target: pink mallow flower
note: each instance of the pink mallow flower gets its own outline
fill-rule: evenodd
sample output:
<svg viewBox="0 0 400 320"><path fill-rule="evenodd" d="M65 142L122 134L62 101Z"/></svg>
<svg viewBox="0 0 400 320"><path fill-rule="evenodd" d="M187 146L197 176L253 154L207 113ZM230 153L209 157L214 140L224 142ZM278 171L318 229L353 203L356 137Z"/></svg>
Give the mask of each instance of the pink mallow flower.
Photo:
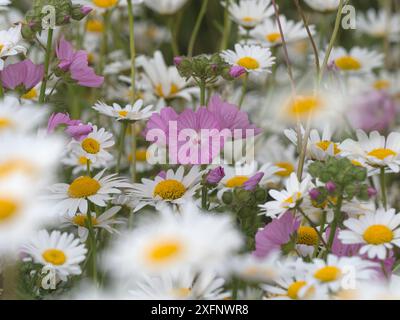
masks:
<svg viewBox="0 0 400 320"><path fill-rule="evenodd" d="M25 91L28 91L35 87L43 79L44 73L44 66L34 64L31 60L27 59L26 60L13 64L7 66L1 73L1 80L4 88L14 90L19 87L22 86Z"/></svg>
<svg viewBox="0 0 400 320"><path fill-rule="evenodd" d="M299 229L301 221L294 216L289 210L283 216L278 219L274 219L271 223L267 224L264 228L258 231L255 237L256 245L256 250L252 253L257 257L262 258L268 256L270 253L281 250L282 245L286 244L290 241L293 234Z"/></svg>
<svg viewBox="0 0 400 320"><path fill-rule="evenodd" d="M62 37L56 49L56 54L59 60L58 66L62 71L70 73L72 79L76 81L79 85L87 87L100 87L104 81L104 77L96 75L93 68L89 67L88 60L88 56L86 52L82 50L75 51L70 43L63 38Z"/></svg>
<svg viewBox="0 0 400 320"><path fill-rule="evenodd" d="M251 191L255 189L258 185L264 176L264 173L262 172L257 172L256 174L251 177L245 182L244 181L243 188L244 190Z"/></svg>
<svg viewBox="0 0 400 320"><path fill-rule="evenodd" d="M92 126L89 124L84 124L79 120L71 120L69 114L58 113L56 114L52 114L48 122L48 133L53 133L58 126L62 125L66 125L68 127L64 130L68 134L75 140L80 141L87 137L93 130Z"/></svg>

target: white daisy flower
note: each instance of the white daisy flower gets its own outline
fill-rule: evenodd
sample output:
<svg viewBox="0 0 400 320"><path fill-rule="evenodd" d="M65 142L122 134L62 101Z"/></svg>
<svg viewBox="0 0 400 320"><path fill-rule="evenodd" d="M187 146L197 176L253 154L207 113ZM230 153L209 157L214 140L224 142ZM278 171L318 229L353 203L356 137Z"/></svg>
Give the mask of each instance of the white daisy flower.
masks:
<svg viewBox="0 0 400 320"><path fill-rule="evenodd" d="M150 87L150 91L157 100L157 107L164 107L166 104L166 100L181 98L187 101L191 101L193 96L198 96L199 92L199 89L194 87L189 87L189 84L180 76L176 67L174 66L167 66L161 51L156 51L152 58L141 56L137 58L137 66L143 68L145 74L143 76L143 81L149 83Z"/></svg>
<svg viewBox="0 0 400 320"><path fill-rule="evenodd" d="M249 46L245 45L235 44L235 51L230 50L222 51L221 56L228 64L245 68L248 72L253 73L271 72L270 67L275 64L275 60L276 58L272 56L270 49L254 45Z"/></svg>
<svg viewBox="0 0 400 320"><path fill-rule="evenodd" d="M113 103L113 106L110 106L100 101L93 106L93 109L105 115L110 117L115 118L119 121L134 121L145 120L151 117L152 113L153 106L151 105L147 106L143 108L143 100L137 100L134 105L128 105L123 108L117 103Z"/></svg>
<svg viewBox="0 0 400 320"><path fill-rule="evenodd" d="M27 50L22 44L23 41L21 33L21 28L23 27L19 23L18 25L7 30L1 30L0 33L0 72L4 67L4 59L10 56L17 55L21 53L26 54Z"/></svg>
<svg viewBox="0 0 400 320"><path fill-rule="evenodd" d="M178 11L186 4L187 0L144 0L144 4L149 8L160 14L165 15L171 15L177 12Z"/></svg>
<svg viewBox="0 0 400 320"><path fill-rule="evenodd" d="M113 135L105 130L104 128L98 129L99 128L93 124L93 130L86 138L81 141L71 141L69 148L73 151L80 153L83 149L84 155L92 164L98 162L103 164L112 159L112 155L106 150L110 148L115 144L113 139Z"/></svg>
<svg viewBox="0 0 400 320"><path fill-rule="evenodd" d="M270 47L280 45L282 41L280 32L279 27L276 21L272 19L267 19L265 21L250 32L250 37L254 39L264 46ZM287 20L285 16L281 15L280 20L286 43L290 43L298 41L303 39L307 39L308 35L303 23L304 22L296 22L291 20ZM313 36L315 33L315 25L309 25L309 28Z"/></svg>
<svg viewBox="0 0 400 320"><path fill-rule="evenodd" d="M384 210L382 207L375 212L369 212L357 219L352 218L345 221L344 224L349 230L342 230L339 234L339 239L345 244L362 244L360 250L360 254L367 254L370 259L377 258L382 260L386 258L389 250L393 249L394 246L400 247L400 214L396 214L395 209Z"/></svg>
<svg viewBox="0 0 400 320"><path fill-rule="evenodd" d="M383 10L376 11L375 9L369 9L365 14L361 13L357 15L357 29L364 33L377 38L382 38L387 36L391 39L394 39L400 35L400 15L392 15L388 17L387 12Z"/></svg>
<svg viewBox="0 0 400 320"><path fill-rule="evenodd" d="M321 259L314 259L311 264L307 264L308 274L307 278L308 286L319 285L325 286L329 289L334 292L344 288L348 285L352 285L356 286L361 281L369 280L375 276L377 264L368 260L364 260L359 257L339 257L332 254L329 254L326 261Z"/></svg>
<svg viewBox="0 0 400 320"><path fill-rule="evenodd" d="M105 211L105 212L98 216L93 211L91 214L92 225L95 231L101 229L105 230L111 234L120 234L114 227L115 225L124 224L126 221L114 217L120 211L121 207L117 206L109 209ZM89 231L87 227L87 223L88 219L87 214L78 213L73 216L67 214L62 218L66 226L71 225L75 225L78 229L78 235L82 242L86 242L89 234Z"/></svg>
<svg viewBox="0 0 400 320"><path fill-rule="evenodd" d="M400 133L394 132L390 133L387 138L381 135L376 131L371 132L369 136L363 130L357 130L356 135L357 133L358 142L351 139L345 140L339 147L342 151L344 156L348 156L349 158L359 162L362 164L366 164L376 168L388 168L394 172L400 172Z"/></svg>
<svg viewBox="0 0 400 320"><path fill-rule="evenodd" d="M159 210L169 204L175 206L180 206L191 200L200 186L200 182L202 174L198 166L193 166L187 174L185 174L185 170L183 166L180 166L175 172L171 169L167 171L165 177L158 176L153 180L144 178L141 183L134 183L131 195L137 202L134 212L136 212L148 205L152 206Z"/></svg>
<svg viewBox="0 0 400 320"><path fill-rule="evenodd" d="M21 104L17 98L12 96L7 96L2 100L0 100L0 134L7 132L18 132L25 133L37 128L45 119L47 112L42 108L37 108L36 105L25 105Z"/></svg>
<svg viewBox="0 0 400 320"><path fill-rule="evenodd" d="M292 173L285 183L285 190L280 191L276 190L270 190L269 193L274 200L266 202L264 205L260 205L260 207L265 214L269 217L274 218L278 218L284 214L288 210L295 208L298 203L306 194L311 184L311 176L307 175L300 183L296 174Z"/></svg>
<svg viewBox="0 0 400 320"><path fill-rule="evenodd" d="M339 6L340 0L304 0L311 8L317 11L325 12L328 11L333 11L337 10L338 6Z"/></svg>
<svg viewBox="0 0 400 320"><path fill-rule="evenodd" d="M218 214L204 214L199 212L194 203L188 203L179 214L169 211L164 211L151 218L145 217L139 223L137 228L122 235L111 247L104 259L105 268L112 270L113 275L122 279L130 276L139 278L143 275L160 275L169 272L178 272L190 268L198 270L217 268L217 270L231 259L232 255L240 249L242 243L241 236L235 228L233 222L229 216Z"/></svg>
<svg viewBox="0 0 400 320"><path fill-rule="evenodd" d="M228 298L231 294L223 290L224 288L225 280L217 276L215 272L205 270L199 273L189 268L188 268L178 272L170 272L157 277L145 276L140 280L136 282L134 287L129 291L131 299L140 300L219 300Z"/></svg>
<svg viewBox="0 0 400 320"><path fill-rule="evenodd" d="M61 183L53 185L49 189L52 194L47 198L58 200L54 210L63 216L66 212L71 216L75 215L77 212L87 214L89 203L102 207L106 207L108 201L112 200L114 195L122 194L120 188L130 188L131 184L127 183L124 179L118 178L116 174L105 176L103 177L105 169L94 177L84 176L78 177L70 184Z"/></svg>
<svg viewBox="0 0 400 320"><path fill-rule="evenodd" d="M349 51L341 47L335 47L332 51L329 57L328 66L334 66L340 71L344 73L351 74L361 74L370 72L375 69L383 66L384 55L375 51L371 51L365 48L354 47ZM324 61L325 56L326 52L322 52L320 56L321 61Z"/></svg>
<svg viewBox="0 0 400 320"><path fill-rule="evenodd" d="M65 156L61 161L64 165L68 166L73 167L72 174L76 176L78 174L83 172L85 173L87 172L88 164L89 159L87 158L86 153L82 148L77 148L67 153ZM105 163L106 162L96 162L94 163L90 162L90 169L93 170L101 169L108 166L113 165L109 162Z"/></svg>
<svg viewBox="0 0 400 320"><path fill-rule="evenodd" d="M67 281L68 276L81 274L82 271L79 263L84 262L87 251L84 245L79 243L79 239L74 238L73 234L63 233L59 231L54 231L50 234L45 230L40 230L36 237L35 237L22 247L22 251L32 257L34 262L46 266L50 266L56 273L59 279L63 281Z"/></svg>
<svg viewBox="0 0 400 320"><path fill-rule="evenodd" d="M274 14L274 9L271 5L271 0L239 0L239 2L234 1L230 1L229 4L225 3L222 3L224 6L229 5L228 9L231 17L236 23L243 27L247 29L252 29L261 23L266 19Z"/></svg>

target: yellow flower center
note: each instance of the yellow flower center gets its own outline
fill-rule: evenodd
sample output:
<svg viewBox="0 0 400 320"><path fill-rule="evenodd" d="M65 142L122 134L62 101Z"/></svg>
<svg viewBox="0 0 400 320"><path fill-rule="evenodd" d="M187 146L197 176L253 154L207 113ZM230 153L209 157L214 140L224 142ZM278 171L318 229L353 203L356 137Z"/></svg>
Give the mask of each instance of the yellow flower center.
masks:
<svg viewBox="0 0 400 320"><path fill-rule="evenodd" d="M318 235L315 229L311 227L307 226L302 226L298 229L297 234L297 244L300 244L312 246L316 245L318 242Z"/></svg>
<svg viewBox="0 0 400 320"><path fill-rule="evenodd" d="M78 162L80 165L87 165L87 164L89 160L89 159L84 156L80 156L82 157L79 157Z"/></svg>
<svg viewBox="0 0 400 320"><path fill-rule="evenodd" d="M120 111L118 113L120 117L124 118L128 115L128 111L124 110Z"/></svg>
<svg viewBox="0 0 400 320"><path fill-rule="evenodd" d="M277 42L281 40L281 36L280 33L276 32L277 33L271 33L266 35L265 37L267 41L273 43Z"/></svg>
<svg viewBox="0 0 400 320"><path fill-rule="evenodd" d="M179 89L177 85L176 84L172 84L171 87L169 94L166 96L165 96L162 85L160 84L155 87L155 91L158 96L163 98L167 98L174 95L179 92Z"/></svg>
<svg viewBox="0 0 400 320"><path fill-rule="evenodd" d="M229 188L242 187L244 183L248 181L249 179L249 177L245 176L235 176L227 181L225 185Z"/></svg>
<svg viewBox="0 0 400 320"><path fill-rule="evenodd" d="M259 62L255 59L251 57L244 57L240 59L237 62L238 65L250 70L254 70L259 68L260 66Z"/></svg>
<svg viewBox="0 0 400 320"><path fill-rule="evenodd" d="M390 81L386 80L377 80L373 85L374 88L378 90L383 90L388 89L392 86L391 85Z"/></svg>
<svg viewBox="0 0 400 320"><path fill-rule="evenodd" d="M145 149L140 149L142 150L137 150L136 153L136 160L140 162L146 162L147 160L147 150Z"/></svg>
<svg viewBox="0 0 400 320"><path fill-rule="evenodd" d="M168 180L164 180L158 183L154 190L154 196L160 196L162 199L167 200L175 200L180 198L185 194L186 190L185 186L180 182L176 180L172 179Z"/></svg>
<svg viewBox="0 0 400 320"><path fill-rule="evenodd" d="M91 20L88 20L86 26L86 30L89 32L98 33L102 33L104 30L104 26L102 22L102 21L95 19Z"/></svg>
<svg viewBox="0 0 400 320"><path fill-rule="evenodd" d="M300 198L302 194L299 192L298 191L295 195L291 196L284 201L283 204L290 205L294 203Z"/></svg>
<svg viewBox="0 0 400 320"><path fill-rule="evenodd" d="M320 281L323 282L331 282L336 280L340 277L342 273L340 269L338 267L334 266L326 266L318 270L314 273L314 277Z"/></svg>
<svg viewBox="0 0 400 320"><path fill-rule="evenodd" d="M192 290L190 289L192 288L175 288L172 293L175 297L180 298L185 298L190 296Z"/></svg>
<svg viewBox="0 0 400 320"><path fill-rule="evenodd" d="M83 150L90 154L97 154L100 150L100 145L98 141L92 138L87 138L83 140L81 145Z"/></svg>
<svg viewBox="0 0 400 320"><path fill-rule="evenodd" d="M275 166L280 167L278 168L285 169L275 173L275 175L282 177L286 177L290 176L291 173L294 172L294 167L291 163L287 162L278 162L280 163L275 163Z"/></svg>
<svg viewBox="0 0 400 320"><path fill-rule="evenodd" d="M87 225L87 220L88 222L87 215L85 214L78 214L74 216L73 221L74 224L82 227L86 227ZM98 224L98 222L95 216L94 216L91 217L93 227L94 226Z"/></svg>
<svg viewBox="0 0 400 320"><path fill-rule="evenodd" d="M45 251L44 251L42 255L43 259L47 262L57 266L62 265L66 262L66 256L63 251L62 251L58 249L49 249Z"/></svg>
<svg viewBox="0 0 400 320"><path fill-rule="evenodd" d="M0 130L3 129L9 128L13 126L13 124L11 120L7 118L1 118L0 116Z"/></svg>
<svg viewBox="0 0 400 320"><path fill-rule="evenodd" d="M83 198L88 197L94 195L100 190L101 186L98 181L90 177L86 176L81 176L73 181L69 187L68 191L68 195L72 198Z"/></svg>
<svg viewBox="0 0 400 320"><path fill-rule="evenodd" d="M306 282L304 281L298 281L294 282L288 287L287 292L287 296L294 300L298 299L298 294L301 289L306 285Z"/></svg>
<svg viewBox="0 0 400 320"><path fill-rule="evenodd" d="M0 178L3 178L11 174L18 172L30 175L34 173L35 169L33 165L23 160L19 160L18 159L14 160L9 160L2 163L0 163Z"/></svg>
<svg viewBox="0 0 400 320"><path fill-rule="evenodd" d="M20 97L23 99L32 100L38 97L37 89L33 88L32 89Z"/></svg>
<svg viewBox="0 0 400 320"><path fill-rule="evenodd" d="M243 18L242 17L242 21L246 23L250 23L255 21L256 19L252 17L248 16L247 16Z"/></svg>
<svg viewBox="0 0 400 320"><path fill-rule="evenodd" d="M319 148L325 151L327 151L329 147L333 144L334 154L335 155L339 154L342 151L338 148L337 144L330 141L325 140L317 143L316 144Z"/></svg>
<svg viewBox="0 0 400 320"><path fill-rule="evenodd" d="M120 0L92 0L93 3L97 6L103 8L108 8L112 7L117 4L117 2Z"/></svg>
<svg viewBox="0 0 400 320"><path fill-rule="evenodd" d="M356 166L362 167L362 163L356 160L351 160L351 163Z"/></svg>
<svg viewBox="0 0 400 320"><path fill-rule="evenodd" d="M13 217L17 213L19 209L19 205L13 200L6 198L0 198L0 223L4 222L8 220Z"/></svg>
<svg viewBox="0 0 400 320"><path fill-rule="evenodd" d="M183 249L182 243L177 240L162 240L164 241L155 244L149 248L148 253L148 260L153 263L164 263L173 260L178 257L182 253Z"/></svg>
<svg viewBox="0 0 400 320"><path fill-rule="evenodd" d="M316 111L322 107L322 103L317 97L313 96L298 96L290 102L288 107L287 109L289 116L293 117L294 118L304 118L308 116L312 112Z"/></svg>
<svg viewBox="0 0 400 320"><path fill-rule="evenodd" d="M386 226L384 225L372 225L365 230L363 236L364 240L369 244L378 245L390 242L393 240L393 231Z"/></svg>
<svg viewBox="0 0 400 320"><path fill-rule="evenodd" d="M4 47L4 45L0 43L0 53Z"/></svg>
<svg viewBox="0 0 400 320"><path fill-rule="evenodd" d="M383 160L390 156L396 156L397 154L397 153L390 149L380 148L379 149L375 149L369 152L367 155L370 156L374 157L378 159Z"/></svg>
<svg viewBox="0 0 400 320"><path fill-rule="evenodd" d="M361 69L362 65L361 65L360 61L353 57L349 56L342 56L344 57L337 58L335 61L335 63L338 68L342 70L349 71L355 71Z"/></svg>

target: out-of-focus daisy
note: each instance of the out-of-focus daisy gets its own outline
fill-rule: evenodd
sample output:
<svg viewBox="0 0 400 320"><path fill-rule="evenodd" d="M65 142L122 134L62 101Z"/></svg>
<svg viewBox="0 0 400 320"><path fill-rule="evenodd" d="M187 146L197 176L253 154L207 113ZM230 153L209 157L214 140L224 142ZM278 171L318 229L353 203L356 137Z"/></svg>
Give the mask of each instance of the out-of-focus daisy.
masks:
<svg viewBox="0 0 400 320"><path fill-rule="evenodd" d="M392 15L388 16L386 10L381 10L377 11L374 9L370 9L364 14L357 14L357 29L364 33L377 38L389 37L389 38L393 39L400 36L400 15Z"/></svg>
<svg viewBox="0 0 400 320"><path fill-rule="evenodd" d="M21 24L20 24L7 30L1 30L0 33L0 72L4 67L4 59L10 56L17 55L21 53L26 54L27 49L22 45L23 40L21 33Z"/></svg>
<svg viewBox="0 0 400 320"><path fill-rule="evenodd" d="M282 41L280 32L279 27L276 21L272 19L266 19L262 24L258 26L250 32L250 36L256 40L264 46L272 47L273 46L280 45ZM307 32L302 22L296 22L291 20L287 20L285 16L280 16L280 20L286 43L289 43L308 38ZM315 25L310 25L309 27L312 34L315 34Z"/></svg>
<svg viewBox="0 0 400 320"><path fill-rule="evenodd" d="M360 163L369 165L375 168L383 168L387 167L394 172L400 172L400 133L394 132L390 133L387 138L380 135L377 131L373 131L369 136L362 130L357 130L356 135L357 133L358 142L351 139L346 140L338 147L343 151L343 155L347 156Z"/></svg>
<svg viewBox="0 0 400 320"><path fill-rule="evenodd" d="M72 216L78 212L86 214L88 210L89 202L101 207L106 207L108 201L112 199L114 195L120 194L121 192L120 188L129 188L132 186L123 179L117 177L115 174L103 177L105 170L103 170L94 177L84 176L76 178L71 184L59 183L61 184L56 184L49 188L52 194L48 197L59 201L54 209L62 215L66 213Z"/></svg>
<svg viewBox="0 0 400 320"><path fill-rule="evenodd" d="M120 0L89 0L89 4L93 6L94 5L96 10L102 11L110 9L118 5L118 4Z"/></svg>
<svg viewBox="0 0 400 320"><path fill-rule="evenodd" d="M339 257L332 254L329 254L326 261L321 259L314 259L310 265L307 265L308 272L307 281L309 286L316 285L321 285L326 287L335 292L347 285L350 285L349 280L351 276L351 281L356 287L359 281L369 280L376 274L376 270L372 269L376 267L376 263L366 260L364 260L359 257ZM347 276L347 282L345 281Z"/></svg>
<svg viewBox="0 0 400 320"><path fill-rule="evenodd" d="M275 64L275 57L272 57L271 51L267 48L263 48L259 46L253 45L250 46L246 45L235 44L235 51L229 50L223 51L220 56L229 64L236 66L240 66L246 69L248 72L253 73L270 72L270 67Z"/></svg>
<svg viewBox="0 0 400 320"><path fill-rule="evenodd" d="M7 6L11 3L10 0L0 0L0 11L4 11L9 9L8 8Z"/></svg>
<svg viewBox="0 0 400 320"><path fill-rule="evenodd" d="M360 250L360 254L368 254L369 258L385 259L387 256L389 251L395 246L400 247L400 214L396 214L395 209L385 210L381 208L375 212L371 212L364 215L357 219L352 218L345 221L344 224L349 230L342 230L339 235L339 239L345 244L362 244Z"/></svg>
<svg viewBox="0 0 400 320"><path fill-rule="evenodd" d="M147 81L151 86L152 93L158 100L157 107L165 107L165 101L170 99L181 98L190 101L193 95L198 95L199 90L193 87L189 87L189 85L179 74L175 66L167 66L161 51L156 51L153 58L149 58L144 56L137 57L137 66L143 68L145 74L143 77L143 81Z"/></svg>
<svg viewBox="0 0 400 320"><path fill-rule="evenodd" d="M147 106L143 108L143 100L137 100L134 105L128 105L123 108L118 104L114 103L112 107L102 102L96 103L93 109L107 116L115 118L120 121L136 121L149 119L152 114L153 105Z"/></svg>
<svg viewBox="0 0 400 320"><path fill-rule="evenodd" d="M230 1L229 4L223 3L224 6L229 5L229 12L233 20L238 24L243 27L247 29L252 29L261 23L266 19L274 14L274 10L272 6L270 0L239 0L239 2L234 1Z"/></svg>
<svg viewBox="0 0 400 320"><path fill-rule="evenodd" d="M325 12L328 11L332 11L337 10L338 6L339 6L340 0L305 0L306 3L313 9L317 11Z"/></svg>
<svg viewBox="0 0 400 320"><path fill-rule="evenodd" d="M202 270L210 268L221 268L242 245L241 237L234 227L231 218L225 215L213 215L200 213L195 205L191 202L182 211L180 215L169 211L163 211L155 217L140 222L137 228L121 236L110 249L104 260L105 267L113 271L112 274L123 279L127 276L139 277L143 275L159 275L168 272L177 272L191 267L195 270Z"/></svg>
<svg viewBox="0 0 400 320"><path fill-rule="evenodd" d="M133 185L133 190L131 194L133 198L138 201L137 205L134 211L135 213L147 205L153 206L158 210L168 204L180 206L191 200L197 190L200 186L201 173L198 166L193 166L187 174L185 174L185 170L183 166L180 166L175 172L171 169L166 172L165 177L158 175L154 180L146 179L142 179L142 183L137 183Z"/></svg>
<svg viewBox="0 0 400 320"><path fill-rule="evenodd" d="M187 0L144 0L144 4L151 9L160 14L165 15L171 15L177 12L178 11L186 4Z"/></svg>
<svg viewBox="0 0 400 320"><path fill-rule="evenodd" d="M228 292L224 291L224 287L225 280L217 276L216 272L208 271L206 270L200 273L194 271L189 268L188 269L178 272L167 273L157 277L145 276L135 284L135 286L129 291L131 299L148 300L219 300L227 298L231 295Z"/></svg>
<svg viewBox="0 0 400 320"><path fill-rule="evenodd" d="M332 51L329 57L328 66L334 66L340 71L344 73L357 74L367 73L373 70L382 66L384 57L383 54L364 48L357 47L353 47L350 51L344 50L346 49L339 47L335 47ZM323 61L326 53L324 51L320 57Z"/></svg>
<svg viewBox="0 0 400 320"><path fill-rule="evenodd" d="M98 129L94 124L93 130L88 136L81 141L73 141L69 144L72 151L76 150L78 153L83 150L84 152L84 156L92 163L97 163L95 162L103 163L108 161L112 159L112 155L106 150L110 148L115 144L113 137L114 136L103 128Z"/></svg>
<svg viewBox="0 0 400 320"><path fill-rule="evenodd" d="M85 150L81 149L76 149L71 152L67 153L63 159L61 160L64 165L68 166L73 167L73 168L72 172L74 176L82 172L87 172L88 165L88 161L90 161L86 156ZM90 166L91 170L94 170L104 168L110 162L104 163L106 162L96 162L94 163L90 162Z"/></svg>
<svg viewBox="0 0 400 320"><path fill-rule="evenodd" d="M34 262L45 266L49 266L53 269L60 280L67 281L68 276L81 274L81 270L80 263L84 261L87 251L83 244L80 244L79 239L74 238L73 234L63 233L59 231L54 231L50 234L45 230L40 230L36 237L35 237L22 247L22 251L32 257Z"/></svg>
<svg viewBox="0 0 400 320"><path fill-rule="evenodd" d="M94 230L104 229L111 234L119 233L114 227L114 225L122 224L126 223L121 219L115 218L115 215L120 211L121 207L117 206L109 209L105 211L105 212L98 216L93 211L91 214L92 217L91 220ZM87 225L88 219L87 214L78 213L73 216L66 214L63 218L66 225L75 225L78 229L78 235L82 242L86 241L89 234L89 230L87 229Z"/></svg>
<svg viewBox="0 0 400 320"><path fill-rule="evenodd" d="M300 182L297 177L295 173L292 173L285 183L285 189L281 191L275 190L268 191L269 193L274 200L267 202L263 205L260 205L260 207L265 214L270 217L274 218L279 217L289 210L294 208L298 203L306 194L310 186L311 177L307 175L305 179Z"/></svg>
<svg viewBox="0 0 400 320"><path fill-rule="evenodd" d="M135 23L135 37L137 40L137 46L142 49L143 52L149 52L154 46L158 46L171 40L171 36L170 32L167 28L158 25L150 21L139 21Z"/></svg>

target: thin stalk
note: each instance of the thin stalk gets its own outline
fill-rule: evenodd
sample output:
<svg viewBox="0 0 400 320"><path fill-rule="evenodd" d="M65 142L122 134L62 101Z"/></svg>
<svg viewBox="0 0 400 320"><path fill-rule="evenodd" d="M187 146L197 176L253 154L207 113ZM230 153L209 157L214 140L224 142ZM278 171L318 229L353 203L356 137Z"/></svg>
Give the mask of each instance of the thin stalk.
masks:
<svg viewBox="0 0 400 320"><path fill-rule="evenodd" d="M106 10L103 15L104 27L101 48L100 59L98 71L101 74L103 72L106 60L108 43L108 33L110 22L110 11Z"/></svg>
<svg viewBox="0 0 400 320"><path fill-rule="evenodd" d="M387 199L386 184L385 173L385 169L383 166L380 170L380 181L381 189L382 203L384 208L387 209Z"/></svg>
<svg viewBox="0 0 400 320"><path fill-rule="evenodd" d="M230 18L229 13L230 0L226 0L225 4L224 19L224 28L223 35L220 48L220 51L226 50L228 47L229 38L231 31L232 22Z"/></svg>
<svg viewBox="0 0 400 320"><path fill-rule="evenodd" d="M199 84L200 92L200 106L205 106L206 104L206 84L204 80L201 80Z"/></svg>
<svg viewBox="0 0 400 320"><path fill-rule="evenodd" d="M168 25L170 30L171 36L171 48L174 56L176 57L180 55L180 52L179 47L177 41L177 29L175 20L175 16L174 15L169 18L169 20Z"/></svg>
<svg viewBox="0 0 400 320"><path fill-rule="evenodd" d="M207 8L209 0L203 0L201 8L192 34L190 39L188 51L188 56L192 58L195 43L200 29L201 24L207 10Z"/></svg>
<svg viewBox="0 0 400 320"><path fill-rule="evenodd" d="M136 49L135 45L134 26L134 18L132 0L127 0L128 8L129 23L130 37L130 43L131 65L131 80L132 96L131 100L132 106L133 106L135 102L136 92L136 84L135 77L136 67L135 63L136 59Z"/></svg>
<svg viewBox="0 0 400 320"><path fill-rule="evenodd" d="M345 0L340 0L340 1L335 22L334 30L332 34L328 48L326 52L322 66L320 72L319 79L319 83L321 83L324 73L324 72L327 67L328 61L337 37L340 27L342 12Z"/></svg>
<svg viewBox="0 0 400 320"><path fill-rule="evenodd" d="M243 81L241 97L239 103L239 108L240 110L243 103L247 92L248 80L248 76L247 72L244 76Z"/></svg>
<svg viewBox="0 0 400 320"><path fill-rule="evenodd" d="M54 31L51 27L48 31L47 43L45 56L44 69L44 76L40 90L39 103L44 103L45 101L46 88L48 79L49 69L51 59L52 51L53 33Z"/></svg>
<svg viewBox="0 0 400 320"><path fill-rule="evenodd" d="M124 149L126 135L127 127L127 122L125 121L123 121L121 125L121 130L119 140L119 147L117 163L116 171L119 175L120 172L120 169L122 157Z"/></svg>
<svg viewBox="0 0 400 320"><path fill-rule="evenodd" d="M4 91L1 79L0 82L0 98L3 98L4 96Z"/></svg>
<svg viewBox="0 0 400 320"><path fill-rule="evenodd" d="M136 153L137 147L136 126L135 121L131 126L132 142L131 140L132 148L132 154L131 173L133 183L136 183L137 169Z"/></svg>
<svg viewBox="0 0 400 320"><path fill-rule="evenodd" d="M331 226L329 237L327 245L327 250L326 255L328 255L331 250L336 232L338 225L338 220L341 213L341 209L343 201L343 198L341 194L338 198L338 200L336 206L334 210L334 218L332 223Z"/></svg>
<svg viewBox="0 0 400 320"><path fill-rule="evenodd" d="M206 184L205 181L202 187L202 193L201 191L202 199L202 209L206 210L207 208L207 203L208 189Z"/></svg>

